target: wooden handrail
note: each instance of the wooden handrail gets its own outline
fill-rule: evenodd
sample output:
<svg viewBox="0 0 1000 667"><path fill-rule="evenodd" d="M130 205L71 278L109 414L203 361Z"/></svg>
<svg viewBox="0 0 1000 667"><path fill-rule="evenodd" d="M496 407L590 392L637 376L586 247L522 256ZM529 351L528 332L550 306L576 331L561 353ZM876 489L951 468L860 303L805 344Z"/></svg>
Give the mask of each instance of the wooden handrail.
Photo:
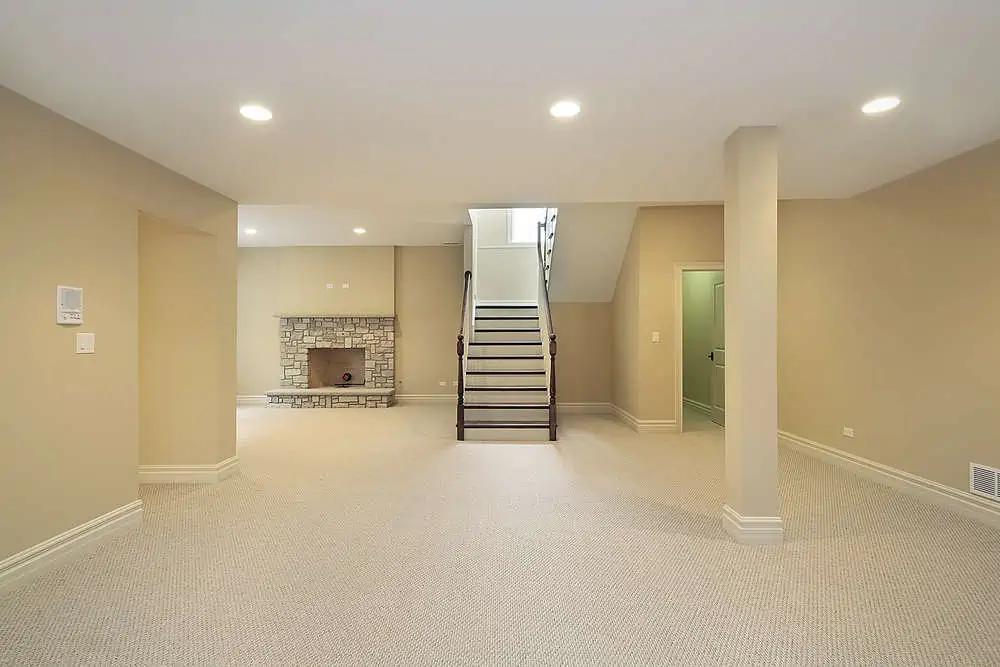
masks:
<svg viewBox="0 0 1000 667"><path fill-rule="evenodd" d="M466 270L464 274L463 304L462 307L462 316L459 333L460 338L464 336L464 332L465 324L468 312L470 289L472 274L471 270Z"/></svg>
<svg viewBox="0 0 1000 667"><path fill-rule="evenodd" d="M465 324L467 319L470 299L470 288L472 275L472 271L466 270L464 274L464 281L462 311L462 317L456 345L458 361L457 396L457 437L458 441L464 441L465 433L464 375L465 337Z"/></svg>
<svg viewBox="0 0 1000 667"><path fill-rule="evenodd" d="M552 320L548 283L546 258L551 251L551 247L543 250L543 245L548 245L548 241L554 234L548 234L548 210L546 210L546 221L539 223L539 230L537 247L538 261L538 268L541 277L542 291L540 301L544 306L547 328L549 335L549 396L548 414L549 441L557 441L557 397L556 374L557 339Z"/></svg>
<svg viewBox="0 0 1000 667"><path fill-rule="evenodd" d="M542 272L542 283L543 289L542 300L545 306L545 312L551 340L555 338L555 334L552 322L548 288L548 281L544 273L546 269L545 255L543 253L544 234L539 234L537 246L537 251L539 263L538 267L540 272ZM547 224L543 222L538 225L545 230Z"/></svg>

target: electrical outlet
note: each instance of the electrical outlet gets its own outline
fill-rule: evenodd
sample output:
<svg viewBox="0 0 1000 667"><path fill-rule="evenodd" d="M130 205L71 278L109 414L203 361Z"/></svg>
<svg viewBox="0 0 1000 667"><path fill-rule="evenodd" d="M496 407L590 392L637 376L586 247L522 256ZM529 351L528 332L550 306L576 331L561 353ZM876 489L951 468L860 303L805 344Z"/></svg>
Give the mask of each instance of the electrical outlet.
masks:
<svg viewBox="0 0 1000 667"><path fill-rule="evenodd" d="M842 436L849 438L855 438L855 432L852 427L844 426L842 432Z"/></svg>
<svg viewBox="0 0 1000 667"><path fill-rule="evenodd" d="M659 343L660 341L660 332L658 331L653 331L652 334L652 342L655 343Z"/></svg>
<svg viewBox="0 0 1000 667"><path fill-rule="evenodd" d="M458 380L454 380L453 382L452 380L452 385L457 387L459 383Z"/></svg>
<svg viewBox="0 0 1000 667"><path fill-rule="evenodd" d="M327 289L332 289L334 288L334 284L330 283L329 282L326 286Z"/></svg>
<svg viewBox="0 0 1000 667"><path fill-rule="evenodd" d="M448 385L447 381L440 381L439 384L439 386L443 387L447 387Z"/></svg>

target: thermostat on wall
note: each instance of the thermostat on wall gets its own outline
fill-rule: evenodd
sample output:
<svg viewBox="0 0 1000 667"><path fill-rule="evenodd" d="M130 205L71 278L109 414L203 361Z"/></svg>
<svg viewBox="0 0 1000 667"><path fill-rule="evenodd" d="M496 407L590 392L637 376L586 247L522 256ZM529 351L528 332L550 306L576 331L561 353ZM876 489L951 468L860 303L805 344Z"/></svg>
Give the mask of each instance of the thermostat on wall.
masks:
<svg viewBox="0 0 1000 667"><path fill-rule="evenodd" d="M82 325L83 321L83 288L64 286L57 286L57 324L63 324Z"/></svg>

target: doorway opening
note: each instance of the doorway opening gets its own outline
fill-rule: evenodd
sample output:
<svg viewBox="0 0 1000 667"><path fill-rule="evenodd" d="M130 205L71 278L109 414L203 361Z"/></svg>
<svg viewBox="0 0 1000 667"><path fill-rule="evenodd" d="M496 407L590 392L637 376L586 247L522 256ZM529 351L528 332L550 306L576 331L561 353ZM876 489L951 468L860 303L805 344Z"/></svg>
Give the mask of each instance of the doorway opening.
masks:
<svg viewBox="0 0 1000 667"><path fill-rule="evenodd" d="M675 342L675 367L677 375L674 408L679 432L725 428L725 283L722 263L690 263L677 265L675 273Z"/></svg>

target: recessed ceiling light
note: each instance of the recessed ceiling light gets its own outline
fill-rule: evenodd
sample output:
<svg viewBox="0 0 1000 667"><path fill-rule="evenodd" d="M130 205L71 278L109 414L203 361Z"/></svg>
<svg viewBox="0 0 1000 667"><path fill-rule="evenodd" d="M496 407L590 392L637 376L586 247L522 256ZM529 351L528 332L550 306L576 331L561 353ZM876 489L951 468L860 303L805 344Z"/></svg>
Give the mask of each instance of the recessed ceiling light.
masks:
<svg viewBox="0 0 1000 667"><path fill-rule="evenodd" d="M245 228L243 232L247 235L256 235L258 232L258 230L254 228Z"/></svg>
<svg viewBox="0 0 1000 667"><path fill-rule="evenodd" d="M357 227L352 230L356 234L361 235L365 234L367 230L361 227Z"/></svg>
<svg viewBox="0 0 1000 667"><path fill-rule="evenodd" d="M570 118L574 117L580 113L580 104L571 100L561 100L550 107L550 113L553 117L560 118Z"/></svg>
<svg viewBox="0 0 1000 667"><path fill-rule="evenodd" d="M893 96L884 96L869 101L863 105L861 109L864 114L869 115L881 114L894 109L900 105L901 101L899 97Z"/></svg>
<svg viewBox="0 0 1000 667"><path fill-rule="evenodd" d="M264 122L271 120L273 116L270 110L262 106L255 104L247 104L240 107L240 114L251 121Z"/></svg>

